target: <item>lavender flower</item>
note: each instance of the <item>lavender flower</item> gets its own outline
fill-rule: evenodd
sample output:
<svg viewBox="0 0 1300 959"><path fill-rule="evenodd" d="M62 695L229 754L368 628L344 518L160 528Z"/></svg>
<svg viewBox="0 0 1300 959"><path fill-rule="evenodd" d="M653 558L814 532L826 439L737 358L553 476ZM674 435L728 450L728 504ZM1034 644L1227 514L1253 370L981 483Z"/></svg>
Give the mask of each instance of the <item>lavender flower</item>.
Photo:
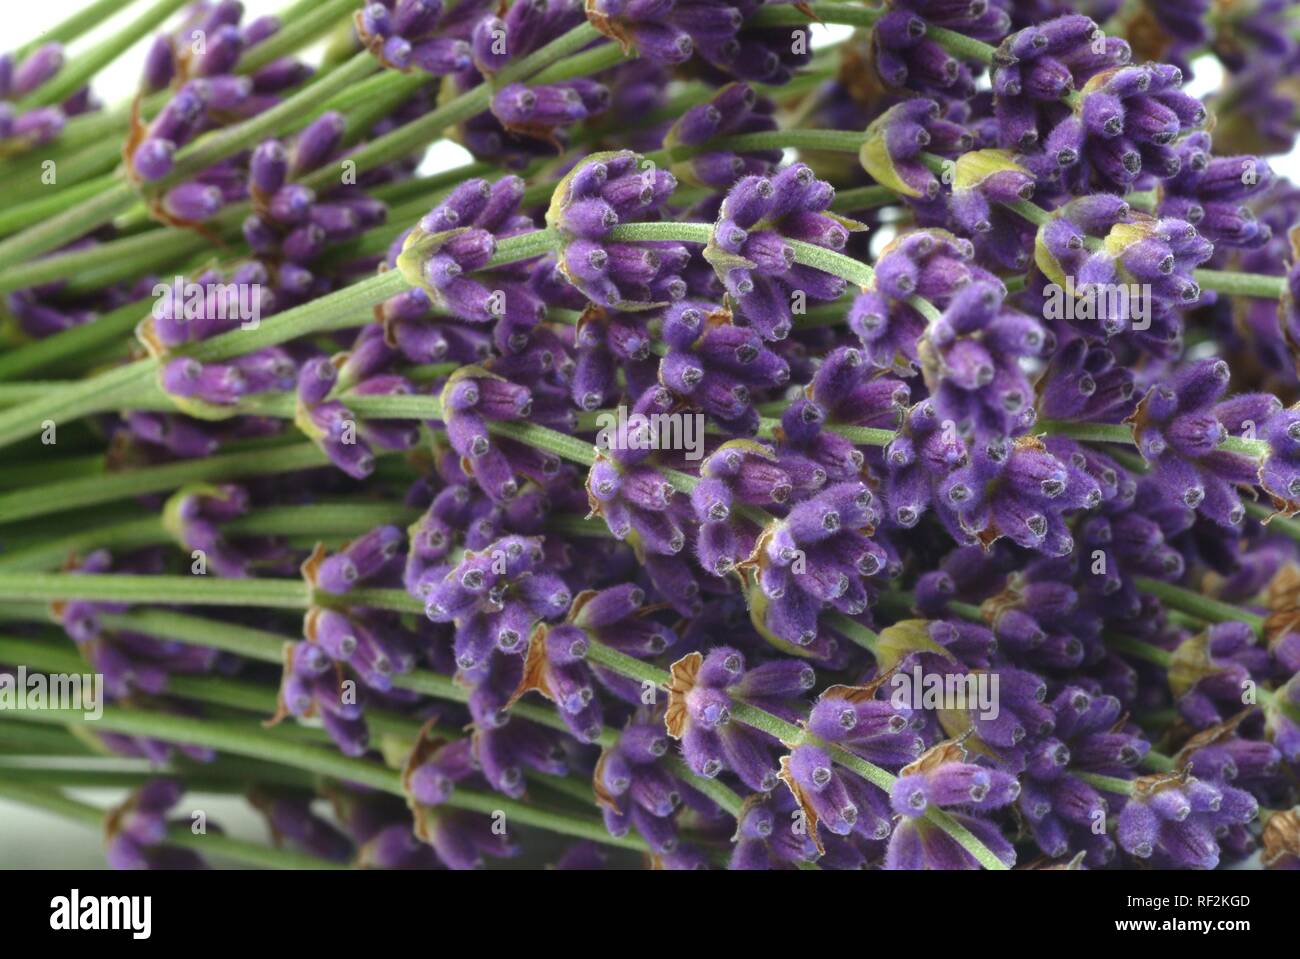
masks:
<svg viewBox="0 0 1300 959"><path fill-rule="evenodd" d="M678 275L690 257L688 251L678 243L608 243L610 231L619 224L653 219L676 187L676 179L670 173L653 167L643 167L637 154L627 151L592 155L569 172L556 188L547 216L547 225L560 232L563 251L560 267L565 277L596 305L623 310L640 310L683 298L687 289Z"/></svg>
<svg viewBox="0 0 1300 959"><path fill-rule="evenodd" d="M1215 868L1221 852L1215 837L1216 829L1247 823L1257 815L1258 805L1250 794L1232 787L1221 787L1190 777L1183 781L1176 777L1150 776L1138 781L1135 792L1120 812L1117 833L1120 846L1136 858L1183 868Z"/></svg>
<svg viewBox="0 0 1300 959"><path fill-rule="evenodd" d="M786 240L796 240L833 250L843 249L858 224L826 212L835 193L828 183L818 180L810 167L798 163L771 177L746 177L735 184L724 199L705 255L748 322L767 340L780 340L788 336L792 323L791 303L794 299L835 300L845 289L844 279L796 262L795 250Z"/></svg>

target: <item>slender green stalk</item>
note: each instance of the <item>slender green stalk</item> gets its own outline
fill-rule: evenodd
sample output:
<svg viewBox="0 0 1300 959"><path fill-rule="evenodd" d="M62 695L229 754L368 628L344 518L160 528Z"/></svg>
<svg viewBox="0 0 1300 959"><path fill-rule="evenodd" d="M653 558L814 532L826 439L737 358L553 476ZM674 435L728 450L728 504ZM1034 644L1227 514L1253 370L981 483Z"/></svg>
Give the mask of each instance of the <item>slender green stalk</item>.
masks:
<svg viewBox="0 0 1300 959"><path fill-rule="evenodd" d="M1041 420L1036 425L1036 430L1052 435L1065 436L1082 441L1115 443L1133 445L1132 429L1126 424L1081 423L1053 420ZM1234 437L1226 437L1219 446L1220 450L1262 459L1270 450L1268 441Z"/></svg>
<svg viewBox="0 0 1300 959"><path fill-rule="evenodd" d="M0 777L7 781L49 788L135 789L161 776L182 777L189 792L244 796L253 782L260 786L306 791L315 789L316 778L301 771L243 760L219 760L200 769L179 765L157 766L141 768L127 760L104 769L106 758L91 751L89 746L72 737L69 742L81 745L80 751L72 751L71 747L58 754L63 757L85 759L85 764L76 766L63 762L52 764L41 761L51 757L39 756L30 748L24 752L0 754ZM41 729L30 724L24 724L18 735L27 738ZM257 768L256 779L248 772L236 772L234 764ZM20 725L7 720L0 727ZM46 732L62 732L48 728Z"/></svg>
<svg viewBox="0 0 1300 959"><path fill-rule="evenodd" d="M226 579L177 575L158 575L29 573L0 573L0 601L21 601L82 599L129 603L161 603L185 605L249 606L269 608L305 609L309 601L309 590L304 582L293 580L261 579Z"/></svg>
<svg viewBox="0 0 1300 959"><path fill-rule="evenodd" d="M133 0L93 0L56 25L15 49L13 55L15 62L20 63L28 55L41 46L51 43L67 44L93 29L105 19L135 1Z"/></svg>
<svg viewBox="0 0 1300 959"><path fill-rule="evenodd" d="M1300 523L1294 519L1274 514L1274 510L1260 502L1244 501L1247 514L1263 523L1267 520L1267 530L1281 533L1294 541L1300 542Z"/></svg>
<svg viewBox="0 0 1300 959"><path fill-rule="evenodd" d="M1150 750L1143 759L1142 765L1148 768L1161 772L1169 772L1175 770L1175 763L1172 757L1167 756L1154 750Z"/></svg>
<svg viewBox="0 0 1300 959"><path fill-rule="evenodd" d="M309 334L357 327L370 322L369 309L408 288L398 271L388 271L262 321L256 329L237 329L194 345L186 354L206 363L237 356L255 350L280 344Z"/></svg>
<svg viewBox="0 0 1300 959"><path fill-rule="evenodd" d="M89 744L60 729L25 723L11 715L6 721L0 724L0 746L8 755L19 754L23 755L36 754L42 756L80 756L94 753Z"/></svg>
<svg viewBox="0 0 1300 959"><path fill-rule="evenodd" d="M1243 296L1274 300L1279 300L1286 288L1286 277L1279 276L1243 273L1231 271L1204 269L1196 269L1193 275L1202 288L1221 292L1235 296Z"/></svg>
<svg viewBox="0 0 1300 959"><path fill-rule="evenodd" d="M103 529L71 534L64 537L56 537L29 547L0 553L0 570L42 570L57 567L71 554L90 548L106 547L124 549L136 548L167 541L168 536L159 518L153 516L122 523Z"/></svg>
<svg viewBox="0 0 1300 959"><path fill-rule="evenodd" d="M52 457L32 462L17 464L0 471L0 489L19 489L27 485L47 483L72 478L85 478L92 475L102 475L106 470L106 458L103 453L80 456Z"/></svg>
<svg viewBox="0 0 1300 959"><path fill-rule="evenodd" d="M1142 591L1154 596L1170 606L1208 622L1239 622L1247 624L1258 634L1262 629L1264 617L1178 586L1145 577L1135 577L1135 583Z"/></svg>
<svg viewBox="0 0 1300 959"><path fill-rule="evenodd" d="M755 28L785 26L808 26L815 21L848 25L858 27L871 27L888 10L880 7L872 8L864 5L823 2L815 2L807 5L806 11L785 5L765 6L746 20L746 26Z"/></svg>
<svg viewBox="0 0 1300 959"><path fill-rule="evenodd" d="M897 194L888 188L878 185L838 191L831 206L832 211L847 213L891 204L898 201Z"/></svg>
<svg viewBox="0 0 1300 959"><path fill-rule="evenodd" d="M605 43L578 54L570 56L543 69L528 80L532 84L548 84L598 73L617 65L627 58L617 43Z"/></svg>
<svg viewBox="0 0 1300 959"><path fill-rule="evenodd" d="M1132 795L1134 787L1131 781L1089 772L1077 771L1072 771L1072 775L1090 784L1103 791L1116 795Z"/></svg>
<svg viewBox="0 0 1300 959"><path fill-rule="evenodd" d="M845 615L838 613L829 613L825 619L827 624L859 646L865 649L873 655L878 657L877 651L879 638L876 633Z"/></svg>
<svg viewBox="0 0 1300 959"><path fill-rule="evenodd" d="M857 153L866 138L863 132L815 129L782 129L717 137L700 144L692 146L682 145L650 152L644 155L647 160L658 163L674 163L715 150L726 150L742 153L792 148L814 151Z"/></svg>
<svg viewBox="0 0 1300 959"><path fill-rule="evenodd" d="M609 43L590 23L582 23L530 54L506 65L494 78L494 85L499 88L514 82L526 79L557 62L577 53L594 42Z"/></svg>
<svg viewBox="0 0 1300 959"><path fill-rule="evenodd" d="M107 266L112 266L119 277L130 277L143 275L156 268L206 250L211 245L208 238L192 230L176 228L164 228L73 251L39 259L33 262L20 264L0 271L0 294L73 277Z"/></svg>
<svg viewBox="0 0 1300 959"><path fill-rule="evenodd" d="M1154 664L1167 670L1172 662L1172 653L1146 642L1130 637L1109 633L1105 633L1104 638L1106 646L1114 650Z"/></svg>
<svg viewBox="0 0 1300 959"><path fill-rule="evenodd" d="M0 495L0 523L14 522L81 506L89 506L137 496L168 491L191 482L233 480L252 476L273 474L326 465L329 459L315 445L303 443L278 451L273 457L259 451L222 455L121 472L106 476L94 476Z"/></svg>
<svg viewBox="0 0 1300 959"><path fill-rule="evenodd" d="M114 217L128 209L135 202L135 193L126 182L119 180L91 198L7 238L0 242L0 268L5 269L39 256L67 243L95 228L111 221Z"/></svg>
<svg viewBox="0 0 1300 959"><path fill-rule="evenodd" d="M823 429L846 437L857 445L886 446L898 436L894 431L877 428L863 427L841 424L825 423ZM759 436L771 438L781 425L778 419L764 417L759 420ZM784 403L779 403L774 406L784 406Z"/></svg>
<svg viewBox="0 0 1300 959"><path fill-rule="evenodd" d="M860 261L828 249L801 241L787 239L786 243L793 249L796 262L833 274L859 286L870 284L873 274L871 268ZM712 235L713 225L700 223L658 222L654 223L636 223L617 226L611 231L611 240L628 242L665 240L678 242L707 243Z"/></svg>
<svg viewBox="0 0 1300 959"><path fill-rule="evenodd" d="M115 177L110 174L67 186L55 192L50 192L24 203L14 203L0 210L0 237L41 221L70 207L84 202L115 182Z"/></svg>
<svg viewBox="0 0 1300 959"><path fill-rule="evenodd" d="M329 541L338 541L361 535L377 526L386 524L409 525L421 512L400 504L364 503L268 507L221 525L223 535L235 538L243 536L309 537ZM32 545L0 554L0 570L21 571L47 570L57 566L71 554L98 548L128 549L169 542L173 537L156 514L145 517L76 531L67 535L45 538Z"/></svg>

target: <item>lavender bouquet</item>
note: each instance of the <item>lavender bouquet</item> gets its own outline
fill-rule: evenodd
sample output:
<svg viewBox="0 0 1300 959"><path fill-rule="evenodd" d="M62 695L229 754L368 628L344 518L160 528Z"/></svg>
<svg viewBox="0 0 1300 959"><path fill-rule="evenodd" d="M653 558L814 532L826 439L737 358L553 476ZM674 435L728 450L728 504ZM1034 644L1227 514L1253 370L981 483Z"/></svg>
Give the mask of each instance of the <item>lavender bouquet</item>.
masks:
<svg viewBox="0 0 1300 959"><path fill-rule="evenodd" d="M1283 0L1224 5L1096 0L892 0L887 4L737 0L302 0L257 18L235 0L154 0L96 46L77 41L120 0L88 2L81 12L0 62L0 290L4 295L0 412L0 795L100 828L112 867L469 868L500 859L553 868L944 869L1300 867L1300 266L1300 189L1269 168L1300 131L1300 20ZM266 821L265 842L236 838L205 818L203 795L240 793ZM98 71L151 35L131 102L106 106L90 92ZM421 163L427 147L450 140L464 149L460 165ZM107 809L65 791L90 785L118 790ZM1212 96L1184 90L1207 70L1223 74Z"/></svg>

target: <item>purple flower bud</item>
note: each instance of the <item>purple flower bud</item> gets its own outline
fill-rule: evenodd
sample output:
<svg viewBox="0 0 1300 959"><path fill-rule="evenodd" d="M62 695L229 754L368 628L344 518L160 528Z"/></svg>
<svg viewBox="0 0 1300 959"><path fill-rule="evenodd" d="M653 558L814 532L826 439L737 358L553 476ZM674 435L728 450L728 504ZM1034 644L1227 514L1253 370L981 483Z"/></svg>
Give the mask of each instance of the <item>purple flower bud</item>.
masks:
<svg viewBox="0 0 1300 959"><path fill-rule="evenodd" d="M337 149L341 142L346 126L345 118L339 113L330 111L323 114L302 131L298 136L293 149L291 169L296 174L312 171L321 166Z"/></svg>
<svg viewBox="0 0 1300 959"><path fill-rule="evenodd" d="M189 182L170 189L163 199L163 208L171 216L183 222L197 223L205 221L216 215L225 203L221 189L214 186L198 182Z"/></svg>
<svg viewBox="0 0 1300 959"><path fill-rule="evenodd" d="M143 141L131 156L132 169L144 181L155 181L161 179L171 172L176 145L168 140L150 138Z"/></svg>

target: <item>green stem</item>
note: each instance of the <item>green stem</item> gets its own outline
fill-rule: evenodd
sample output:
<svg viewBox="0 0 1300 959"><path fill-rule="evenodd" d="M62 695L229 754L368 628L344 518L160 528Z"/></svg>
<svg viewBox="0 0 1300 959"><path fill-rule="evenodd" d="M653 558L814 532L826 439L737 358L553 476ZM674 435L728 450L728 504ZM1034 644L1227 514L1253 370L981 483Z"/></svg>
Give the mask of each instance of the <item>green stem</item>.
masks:
<svg viewBox="0 0 1300 959"><path fill-rule="evenodd" d="M153 516L114 525L103 529L52 538L48 543L39 543L24 549L8 551L0 555L0 570L41 570L57 566L71 554L90 548L99 547L130 549L166 541L167 535L159 518Z"/></svg>
<svg viewBox="0 0 1300 959"><path fill-rule="evenodd" d="M1193 275L1201 287L1235 296L1243 296L1274 300L1280 300L1286 288L1286 278L1282 276L1243 273L1231 271L1204 269L1196 269Z"/></svg>
<svg viewBox="0 0 1300 959"><path fill-rule="evenodd" d="M897 201L897 194L888 188L877 185L838 191L830 208L836 212L847 213L888 205Z"/></svg>
<svg viewBox="0 0 1300 959"><path fill-rule="evenodd" d="M156 268L201 252L210 246L208 238L192 230L176 228L164 228L147 232L17 265L0 271L0 294L74 277L108 266L113 267L116 275L123 278L143 275Z"/></svg>
<svg viewBox="0 0 1300 959"><path fill-rule="evenodd" d="M126 182L119 180L93 197L50 218L0 241L0 268L6 269L39 256L74 240L88 231L108 223L116 216L128 209L135 202L136 194Z"/></svg>
<svg viewBox="0 0 1300 959"><path fill-rule="evenodd" d="M868 265L850 257L810 243L787 239L786 243L793 249L796 262L835 275L861 287L871 283L873 272ZM708 243L712 235L713 225L699 223L657 222L653 223L636 223L617 226L611 231L610 240L625 242L666 241Z"/></svg>
<svg viewBox="0 0 1300 959"><path fill-rule="evenodd" d="M192 482L232 480L250 476L274 474L327 465L329 460L314 444L302 443L277 451L273 457L259 451L228 454L127 471L106 476L93 476L0 495L0 523L7 523L83 506L95 505L148 494L168 491Z"/></svg>
<svg viewBox="0 0 1300 959"><path fill-rule="evenodd" d="M1105 645L1114 650L1152 663L1167 670L1172 662L1172 653L1154 645L1131 637L1110 633L1104 633L1104 639Z"/></svg>
<svg viewBox="0 0 1300 959"><path fill-rule="evenodd" d="M43 220L63 211L70 207L84 202L116 182L116 178L110 174L67 186L24 203L13 203L0 212L0 236L4 236Z"/></svg>
<svg viewBox="0 0 1300 959"><path fill-rule="evenodd" d="M1208 622L1240 622L1250 626L1258 635L1262 631L1264 617L1178 586L1145 577L1135 577L1135 583L1139 589L1159 599L1166 604Z"/></svg>
<svg viewBox="0 0 1300 959"><path fill-rule="evenodd" d="M67 44L93 29L104 20L134 0L93 0L53 27L15 49L12 54L15 62L20 64L31 52L44 45L51 43Z"/></svg>
<svg viewBox="0 0 1300 959"><path fill-rule="evenodd" d="M1266 527L1268 531L1277 531L1296 542L1300 542L1300 522L1288 517L1280 515L1274 515L1274 510L1260 502L1244 501L1247 514L1263 523L1267 521Z"/></svg>
<svg viewBox="0 0 1300 959"><path fill-rule="evenodd" d="M815 2L807 5L812 17L811 21L808 14L792 6L778 5L763 7L746 20L746 27L759 28L783 26L809 26L811 22L834 23L860 27L872 27L887 10L883 8L871 8L864 5L824 2Z"/></svg>
<svg viewBox="0 0 1300 959"><path fill-rule="evenodd" d="M311 332L342 329L364 324L370 308L406 288L406 283L396 271L389 271L273 316L254 329L237 329L195 345L187 353L205 363L284 342ZM0 448L39 432L47 420L62 424L96 411L112 409L119 395L134 391L147 384L159 365L158 360L139 361L57 391L38 400L0 412Z"/></svg>
<svg viewBox="0 0 1300 959"><path fill-rule="evenodd" d="M1131 796L1135 788L1131 781L1089 772L1077 771L1072 771L1073 775L1079 779L1092 785L1102 791L1117 795Z"/></svg>
<svg viewBox="0 0 1300 959"><path fill-rule="evenodd" d="M1047 419L1038 421L1035 427L1036 431L1059 436L1065 436L1082 441L1115 443L1133 446L1132 428L1126 424L1080 423ZM1268 441L1227 436L1217 448L1222 451L1236 453L1260 459L1267 455L1270 449Z"/></svg>
<svg viewBox="0 0 1300 959"><path fill-rule="evenodd" d="M530 78L530 84L547 84L595 74L618 65L626 59L619 45L614 43L605 43L574 55L543 69Z"/></svg>
<svg viewBox="0 0 1300 959"><path fill-rule="evenodd" d="M156 603L188 605L248 606L303 610L308 604L309 592L305 582L285 579L229 579L176 575L80 574L52 573L7 573L0 574L0 601L49 601L81 599L129 603Z"/></svg>
<svg viewBox="0 0 1300 959"><path fill-rule="evenodd" d="M1175 766L1173 758L1151 749L1143 759L1143 765L1151 769L1162 772L1168 772L1174 770Z"/></svg>
<svg viewBox="0 0 1300 959"><path fill-rule="evenodd" d="M644 154L647 160L658 163L675 163L715 150L726 150L741 153L785 149L790 148L824 152L857 153L867 138L863 132L815 129L781 129L716 137L698 145L691 146L681 145ZM897 196L890 191L891 198Z"/></svg>
<svg viewBox="0 0 1300 959"><path fill-rule="evenodd" d="M405 526L417 519L421 511L387 503L355 503L268 507L223 524L221 528L223 536L236 538L243 536L310 537L333 542L358 536L380 525L393 524ZM0 570L21 571L47 570L61 564L68 555L98 548L128 549L170 542L173 537L156 514L145 517L74 532L62 537L56 536L24 548L0 554Z"/></svg>
<svg viewBox="0 0 1300 959"><path fill-rule="evenodd" d="M525 57L507 64L494 78L494 85L499 88L514 82L526 79L565 58L577 54L590 44L606 39L589 23L582 23Z"/></svg>
<svg viewBox="0 0 1300 959"><path fill-rule="evenodd" d="M826 615L825 623L879 659L878 648L879 636L871 630L845 615L833 612Z"/></svg>
<svg viewBox="0 0 1300 959"><path fill-rule="evenodd" d="M187 354L203 362L213 362L289 341L309 334L358 327L371 322L370 308L407 289L408 285L397 271L388 271L273 316L261 322L255 330L236 329L204 341L187 350Z"/></svg>
<svg viewBox="0 0 1300 959"><path fill-rule="evenodd" d="M33 746L22 752L0 754L0 774L5 780L47 788L56 787L110 789L135 789L160 776L175 776L183 779L188 791L244 797L252 781L261 786L314 792L316 778L298 770L235 759L218 760L198 768L188 765L147 766L142 768L128 760L105 768L104 757L94 752L88 744L70 736L63 741L69 744L59 755L88 761L83 766L73 766L63 762L51 764L42 761L50 757L37 753ZM41 727L22 723L16 736L38 742ZM0 724L0 729L21 724L7 721ZM81 748L75 752L71 744L78 744ZM47 728L46 733L62 731Z"/></svg>

